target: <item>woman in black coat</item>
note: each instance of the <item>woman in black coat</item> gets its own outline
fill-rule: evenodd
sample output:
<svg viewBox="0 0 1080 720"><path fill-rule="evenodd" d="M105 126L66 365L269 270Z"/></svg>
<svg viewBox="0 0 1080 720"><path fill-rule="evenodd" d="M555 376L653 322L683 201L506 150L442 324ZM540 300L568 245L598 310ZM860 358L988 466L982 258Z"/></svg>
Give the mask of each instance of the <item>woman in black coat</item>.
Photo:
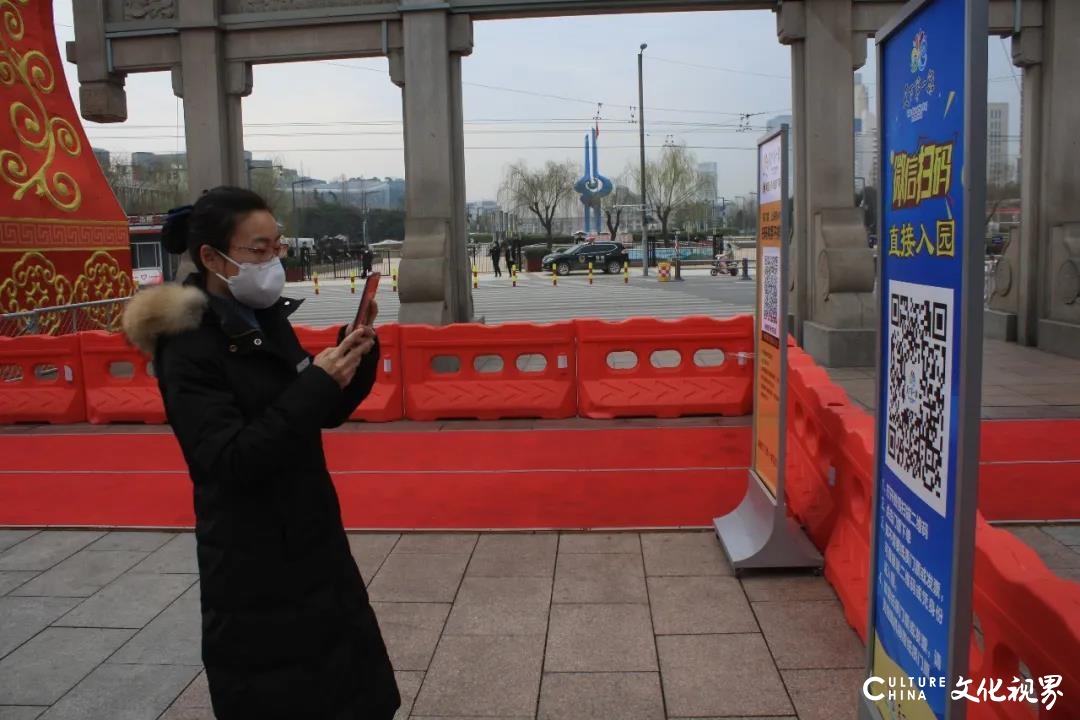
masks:
<svg viewBox="0 0 1080 720"><path fill-rule="evenodd" d="M374 382L379 351L370 316L359 329L341 328L338 345L312 358L301 346L288 319L300 302L280 297L284 284L278 228L264 200L248 190L222 187L206 192L193 207L171 212L162 236L170 252L188 250L198 269L183 286L168 284L136 294L125 312L122 325L131 342L152 355L168 418L187 462L193 483L202 616L202 654L217 719L390 720L401 703L391 663L343 528L337 496L326 466L320 430L341 425L369 392Z"/></svg>

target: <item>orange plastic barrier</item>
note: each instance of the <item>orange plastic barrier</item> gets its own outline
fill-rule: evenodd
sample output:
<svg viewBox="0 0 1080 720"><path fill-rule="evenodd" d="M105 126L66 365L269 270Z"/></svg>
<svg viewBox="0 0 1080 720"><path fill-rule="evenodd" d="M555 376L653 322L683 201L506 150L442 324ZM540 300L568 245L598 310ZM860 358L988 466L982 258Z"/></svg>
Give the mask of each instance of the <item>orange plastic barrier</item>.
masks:
<svg viewBox="0 0 1080 720"><path fill-rule="evenodd" d="M789 350L789 391L788 414L789 424L787 492L789 506L825 557L825 574L842 602L847 620L866 642L867 595L870 554L869 544L872 502L874 431L872 417L851 405L844 391L832 383L828 375L801 349L792 346Z"/></svg>
<svg viewBox="0 0 1080 720"><path fill-rule="evenodd" d="M982 679L1003 681L1002 693L1006 694L1013 678L1032 678L1039 705L1015 702L969 704L968 716L973 720L1029 720L1037 707L1037 717L1062 720L1080 718L1080 584L1063 579L1052 573L1033 550L1010 533L990 526L979 514L976 533L973 609L980 631L973 635L968 677L973 679L972 688L978 688ZM1049 675L1062 675L1060 692L1052 709L1046 710L1039 678Z"/></svg>
<svg viewBox="0 0 1080 720"><path fill-rule="evenodd" d="M81 355L85 375L86 415L89 422L96 424L115 422L138 422L160 424L166 421L164 406L150 359L128 343L122 335L100 331L81 332Z"/></svg>
<svg viewBox="0 0 1080 720"><path fill-rule="evenodd" d="M577 409L574 368L574 325L568 322L548 325L514 323L492 326L471 324L441 327L407 326L402 329L402 347L405 383L405 417L411 420L530 418L556 419L574 417Z"/></svg>
<svg viewBox="0 0 1080 720"><path fill-rule="evenodd" d="M402 377L401 362L401 331L397 324L379 326L380 359L375 383L369 395L350 416L350 419L371 422L388 422L403 419ZM339 327L318 329L296 326L295 331L303 347L312 355L316 355L324 349L336 344Z"/></svg>
<svg viewBox="0 0 1080 720"><path fill-rule="evenodd" d="M616 322L593 320L574 320L578 351L578 390L580 415L591 418L642 417L670 418L693 415L748 415L752 409L753 369L753 320L750 315L721 320L701 316L668 321L651 318L639 318Z"/></svg>
<svg viewBox="0 0 1080 720"><path fill-rule="evenodd" d="M0 424L27 422L62 424L83 422L86 418L83 384L84 380L79 349L79 335L54 336L34 336L13 337L0 337Z"/></svg>
<svg viewBox="0 0 1080 720"><path fill-rule="evenodd" d="M1043 690L1037 679L1051 674L1061 676L1060 695L1050 711L1043 703L995 702L968 703L971 720L1029 720L1033 718L1080 718L1080 584L1065 580L1050 572L1033 550L1008 532L990 527L979 513L976 532L973 602L975 625L972 635L969 677L973 691L984 680L1004 683L998 692L1006 694L1014 679L1034 678L1035 695L1042 700ZM789 451L786 488L789 507L825 558L825 573L840 598L849 623L865 642L867 629L873 474L873 417L853 405L803 351L793 347L789 354Z"/></svg>

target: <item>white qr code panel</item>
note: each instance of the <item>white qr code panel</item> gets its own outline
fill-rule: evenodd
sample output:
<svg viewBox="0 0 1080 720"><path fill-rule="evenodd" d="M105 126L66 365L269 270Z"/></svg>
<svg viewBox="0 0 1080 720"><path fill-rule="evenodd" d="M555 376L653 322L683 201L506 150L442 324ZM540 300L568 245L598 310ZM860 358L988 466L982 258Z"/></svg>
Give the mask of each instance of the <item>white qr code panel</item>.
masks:
<svg viewBox="0 0 1080 720"><path fill-rule="evenodd" d="M762 249L762 261L761 314L761 330L779 341L781 324L779 319L781 294L782 290L781 283L780 248L767 246Z"/></svg>
<svg viewBox="0 0 1080 720"><path fill-rule="evenodd" d="M896 281L889 281L887 372L885 460L888 467L912 492L940 515L945 517L947 504L953 353L954 293L951 289Z"/></svg>

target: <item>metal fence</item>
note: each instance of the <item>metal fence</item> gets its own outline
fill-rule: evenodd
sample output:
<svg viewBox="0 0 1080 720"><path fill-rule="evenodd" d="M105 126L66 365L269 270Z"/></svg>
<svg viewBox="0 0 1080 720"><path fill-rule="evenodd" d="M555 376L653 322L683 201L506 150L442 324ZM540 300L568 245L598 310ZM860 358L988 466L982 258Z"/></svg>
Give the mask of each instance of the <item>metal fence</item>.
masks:
<svg viewBox="0 0 1080 720"><path fill-rule="evenodd" d="M28 311L0 315L0 336L12 337L26 335L61 335L91 330L119 331L122 311L129 298L120 298L44 308Z"/></svg>

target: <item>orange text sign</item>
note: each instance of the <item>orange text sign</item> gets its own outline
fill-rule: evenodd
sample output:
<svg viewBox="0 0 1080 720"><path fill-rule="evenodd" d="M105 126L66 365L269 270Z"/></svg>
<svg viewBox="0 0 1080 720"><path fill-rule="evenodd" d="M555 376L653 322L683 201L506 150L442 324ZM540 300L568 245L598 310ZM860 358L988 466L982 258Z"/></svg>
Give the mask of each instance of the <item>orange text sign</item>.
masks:
<svg viewBox="0 0 1080 720"><path fill-rule="evenodd" d="M784 353L783 328L786 323L783 281L782 233L784 184L783 171L783 135L779 134L759 145L759 203L757 261L757 289L755 386L753 471L776 498L780 489L781 447L782 390Z"/></svg>

